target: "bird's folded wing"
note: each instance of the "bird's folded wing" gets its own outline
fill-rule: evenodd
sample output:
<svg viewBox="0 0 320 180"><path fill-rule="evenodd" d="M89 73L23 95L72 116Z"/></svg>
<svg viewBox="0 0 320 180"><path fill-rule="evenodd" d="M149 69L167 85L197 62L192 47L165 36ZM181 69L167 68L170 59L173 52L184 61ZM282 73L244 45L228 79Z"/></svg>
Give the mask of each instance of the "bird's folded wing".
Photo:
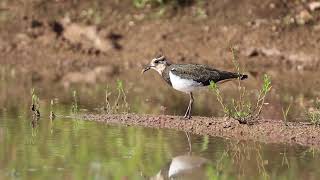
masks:
<svg viewBox="0 0 320 180"><path fill-rule="evenodd" d="M209 85L210 83L210 81L212 81L216 82L220 80L220 75L218 70L211 68L205 65L189 64L185 64L183 65L177 65L171 69L171 72L175 75L179 76L180 78L193 80L201 83L204 85Z"/></svg>

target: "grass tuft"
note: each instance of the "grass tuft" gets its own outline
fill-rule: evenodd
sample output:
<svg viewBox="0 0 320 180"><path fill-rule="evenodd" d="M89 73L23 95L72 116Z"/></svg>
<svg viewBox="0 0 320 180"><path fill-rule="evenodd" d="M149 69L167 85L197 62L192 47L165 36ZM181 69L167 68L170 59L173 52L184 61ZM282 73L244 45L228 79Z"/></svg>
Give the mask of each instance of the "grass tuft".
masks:
<svg viewBox="0 0 320 180"><path fill-rule="evenodd" d="M116 91L117 89L116 97L113 103L111 103L111 98L112 93L109 86L107 86L105 96L105 106L103 107L103 111L108 114L123 113L128 113L130 109L130 107L127 101L127 99L124 86L124 82L121 80L117 80L116 85Z"/></svg>
<svg viewBox="0 0 320 180"><path fill-rule="evenodd" d="M317 126L320 126L320 99L317 98L314 103L314 107L309 109L306 114L307 114L307 119L313 124Z"/></svg>
<svg viewBox="0 0 320 180"><path fill-rule="evenodd" d="M271 84L271 77L265 74L263 77L263 83L258 95L257 100L253 102L249 100L248 96L248 92L242 84L240 79L238 79L238 98L231 100L231 105L227 105L221 93L217 84L211 81L209 88L216 96L218 101L222 107L223 111L224 111L225 115L236 120L242 124L250 124L257 120L260 116L264 105L265 105L265 99L267 95L270 91L272 87ZM239 63L236 50L232 47L231 49L233 56L232 61L234 66L237 73L242 74Z"/></svg>
<svg viewBox="0 0 320 180"><path fill-rule="evenodd" d="M291 108L292 102L290 102L290 103L285 110L282 106L282 110L283 120L286 126L287 126L288 119L287 121L288 117L288 114Z"/></svg>
<svg viewBox="0 0 320 180"><path fill-rule="evenodd" d="M77 96L77 92L75 89L72 94L73 98L73 99L71 110L73 116L74 114L74 116L78 114L79 110Z"/></svg>

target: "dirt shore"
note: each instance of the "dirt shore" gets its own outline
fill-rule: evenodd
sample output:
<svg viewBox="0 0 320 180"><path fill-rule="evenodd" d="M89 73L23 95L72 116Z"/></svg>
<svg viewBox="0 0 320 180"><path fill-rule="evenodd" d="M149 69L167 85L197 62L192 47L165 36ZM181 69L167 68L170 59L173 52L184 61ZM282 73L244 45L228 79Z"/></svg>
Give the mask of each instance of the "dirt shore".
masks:
<svg viewBox="0 0 320 180"><path fill-rule="evenodd" d="M233 69L229 47L234 46L239 47L239 57L251 76L258 77L265 72L289 70L299 71L317 71L320 65L319 26L320 11L308 11L308 3L281 2L274 0L269 0L262 3L253 0L247 1L222 1L217 2L205 1L207 3L200 5L195 3L177 10L168 11L166 15L157 16L158 9L140 9L133 6L132 1L81 1L75 4L71 1L54 1L39 3L32 1L27 1L23 6L17 1L9 1L0 7L3 19L0 23L3 27L0 31L0 63L14 69L17 74L30 78L33 83L42 82L61 83L65 85L76 83L89 83L104 82L133 69L140 71L143 66L161 50L172 62L187 63L202 63L226 69ZM94 17L84 16L82 12L95 11ZM302 12L307 18L305 23L298 23ZM198 11L202 12L200 17ZM101 19L95 23L96 19Z"/></svg>
<svg viewBox="0 0 320 180"><path fill-rule="evenodd" d="M235 121L227 120L223 118L194 117L190 120L186 120L181 117L175 116L166 116L162 115L158 116L148 115L138 115L134 114L122 115L98 115L91 114L82 116L85 120L101 122L112 124L118 124L130 126L140 126L152 128L165 128L189 132L195 134L215 136L233 139L236 140L250 140L268 143L277 143L296 144L313 147L319 149L320 149L320 128L319 128L307 123L293 123L289 122L286 126L283 121L265 120L261 120L253 125L241 125Z"/></svg>

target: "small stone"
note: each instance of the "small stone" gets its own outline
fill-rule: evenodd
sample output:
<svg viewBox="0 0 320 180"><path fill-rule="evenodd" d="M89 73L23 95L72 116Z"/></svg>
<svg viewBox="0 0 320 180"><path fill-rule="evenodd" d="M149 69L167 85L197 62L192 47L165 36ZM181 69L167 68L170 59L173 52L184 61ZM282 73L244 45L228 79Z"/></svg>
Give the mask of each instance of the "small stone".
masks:
<svg viewBox="0 0 320 180"><path fill-rule="evenodd" d="M232 127L232 122L228 121L225 121L223 125L223 128L228 128Z"/></svg>
<svg viewBox="0 0 320 180"><path fill-rule="evenodd" d="M296 16L296 20L299 25L303 25L309 23L313 20L313 16L306 10L304 10L300 12L299 15Z"/></svg>
<svg viewBox="0 0 320 180"><path fill-rule="evenodd" d="M316 2L310 2L308 5L309 9L312 11L319 10L320 8L320 2L318 1Z"/></svg>
<svg viewBox="0 0 320 180"><path fill-rule="evenodd" d="M135 25L134 21L129 21L128 25L130 26L134 26Z"/></svg>
<svg viewBox="0 0 320 180"><path fill-rule="evenodd" d="M276 7L274 3L270 3L269 5L270 9L274 9Z"/></svg>

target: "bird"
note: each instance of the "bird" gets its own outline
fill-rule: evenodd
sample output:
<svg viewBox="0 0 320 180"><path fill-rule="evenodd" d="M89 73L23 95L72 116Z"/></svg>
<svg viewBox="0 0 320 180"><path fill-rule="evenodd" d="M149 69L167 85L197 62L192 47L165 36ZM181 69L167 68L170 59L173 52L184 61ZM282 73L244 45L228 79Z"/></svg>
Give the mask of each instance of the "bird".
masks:
<svg viewBox="0 0 320 180"><path fill-rule="evenodd" d="M218 83L234 79L238 79L243 80L248 78L248 75L237 73L239 72L231 72L219 70L203 64L176 64L170 63L167 57L163 55L159 55L152 59L150 63L143 68L142 73L143 74L148 70L152 69L159 73L165 81L167 83L176 90L189 94L189 98L190 98L188 106L185 113L184 118L191 119L191 115L194 99L193 92L204 87L209 86L211 82Z"/></svg>

